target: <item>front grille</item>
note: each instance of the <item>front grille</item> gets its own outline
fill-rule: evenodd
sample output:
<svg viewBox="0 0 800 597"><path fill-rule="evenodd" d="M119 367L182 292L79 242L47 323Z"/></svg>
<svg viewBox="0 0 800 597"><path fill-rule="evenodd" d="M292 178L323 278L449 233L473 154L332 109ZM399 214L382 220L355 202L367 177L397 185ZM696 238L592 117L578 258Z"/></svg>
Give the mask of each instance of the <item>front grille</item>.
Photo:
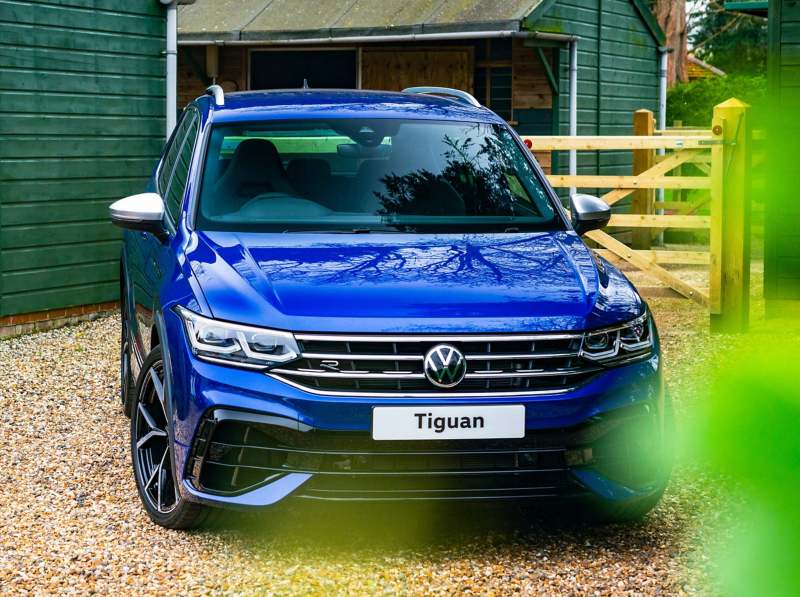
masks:
<svg viewBox="0 0 800 597"><path fill-rule="evenodd" d="M385 395L485 395L489 394L512 395L565 392L588 381L600 373L603 369L578 357L583 334L556 334L488 336L337 336L298 334L297 338L301 352L301 358L271 370L270 376L314 393ZM457 348L464 354L467 364L466 377L451 389L436 387L427 380L423 368L425 354L437 344L448 344Z"/></svg>

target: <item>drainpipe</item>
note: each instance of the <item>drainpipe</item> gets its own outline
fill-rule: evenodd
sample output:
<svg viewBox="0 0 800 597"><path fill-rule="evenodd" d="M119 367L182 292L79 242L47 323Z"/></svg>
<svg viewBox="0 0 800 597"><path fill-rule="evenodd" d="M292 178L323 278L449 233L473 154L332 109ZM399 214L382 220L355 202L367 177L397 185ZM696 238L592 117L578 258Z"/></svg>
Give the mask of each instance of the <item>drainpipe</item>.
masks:
<svg viewBox="0 0 800 597"><path fill-rule="evenodd" d="M657 126L664 131L666 130L667 81L668 59L668 55L675 49L671 47L660 46L658 49L660 53L659 88L659 106ZM656 202L664 202L664 189L658 189L656 195ZM663 232L656 237L655 242L656 246L663 246ZM665 155L665 149L662 148L657 150L658 155ZM656 215L663 215L663 209L656 209Z"/></svg>
<svg viewBox="0 0 800 597"><path fill-rule="evenodd" d="M168 140L176 124L177 106L177 8L178 0L161 0L162 4L167 4L166 58L166 134Z"/></svg>
<svg viewBox="0 0 800 597"><path fill-rule="evenodd" d="M577 40L572 40L569 45L570 56L569 71L569 136L577 136ZM574 176L577 172L577 157L576 150L569 150L569 175ZM576 187L570 187L570 196L576 193Z"/></svg>

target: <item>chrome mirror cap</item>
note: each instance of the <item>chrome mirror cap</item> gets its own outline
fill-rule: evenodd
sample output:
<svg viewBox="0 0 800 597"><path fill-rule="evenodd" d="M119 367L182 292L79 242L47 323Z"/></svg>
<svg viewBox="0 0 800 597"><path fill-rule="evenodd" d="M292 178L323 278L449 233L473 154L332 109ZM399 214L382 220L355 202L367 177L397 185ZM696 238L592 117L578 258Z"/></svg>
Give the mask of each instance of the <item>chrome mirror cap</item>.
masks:
<svg viewBox="0 0 800 597"><path fill-rule="evenodd" d="M156 193L142 193L121 199L112 204L109 208L109 213L112 221L154 222L155 221L162 221L164 216L164 203L161 197Z"/></svg>
<svg viewBox="0 0 800 597"><path fill-rule="evenodd" d="M161 235L167 231L164 221L165 209L163 199L156 193L143 193L121 199L112 204L109 208L110 219L114 225L124 229L149 232L157 236Z"/></svg>
<svg viewBox="0 0 800 597"><path fill-rule="evenodd" d="M611 208L606 202L599 198L588 194L575 194L570 197L570 212L572 224L576 232L581 235L587 232L605 227L609 222L611 215Z"/></svg>

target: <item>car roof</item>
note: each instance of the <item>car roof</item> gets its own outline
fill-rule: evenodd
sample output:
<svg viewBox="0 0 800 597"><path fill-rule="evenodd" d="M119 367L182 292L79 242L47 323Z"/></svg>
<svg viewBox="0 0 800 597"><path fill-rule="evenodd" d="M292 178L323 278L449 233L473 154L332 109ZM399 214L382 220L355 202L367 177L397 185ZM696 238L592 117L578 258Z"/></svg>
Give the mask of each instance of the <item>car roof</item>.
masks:
<svg viewBox="0 0 800 597"><path fill-rule="evenodd" d="M213 111L213 122L241 122L246 121L321 118L394 118L465 121L501 124L505 122L488 109L475 107L454 99L426 94L360 90L291 89L287 90L252 91L225 94L223 107L215 105L210 95L197 101L205 100Z"/></svg>

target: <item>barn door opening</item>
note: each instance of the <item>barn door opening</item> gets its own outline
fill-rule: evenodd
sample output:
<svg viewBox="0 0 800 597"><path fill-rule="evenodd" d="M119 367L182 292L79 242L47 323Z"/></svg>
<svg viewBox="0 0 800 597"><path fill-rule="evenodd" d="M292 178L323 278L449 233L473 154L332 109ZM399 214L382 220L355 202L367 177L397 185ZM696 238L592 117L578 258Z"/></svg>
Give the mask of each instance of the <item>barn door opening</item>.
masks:
<svg viewBox="0 0 800 597"><path fill-rule="evenodd" d="M357 52L354 48L345 50L252 50L250 57L250 90L267 89L286 89L301 88L305 78L310 88L323 89L357 89Z"/></svg>

